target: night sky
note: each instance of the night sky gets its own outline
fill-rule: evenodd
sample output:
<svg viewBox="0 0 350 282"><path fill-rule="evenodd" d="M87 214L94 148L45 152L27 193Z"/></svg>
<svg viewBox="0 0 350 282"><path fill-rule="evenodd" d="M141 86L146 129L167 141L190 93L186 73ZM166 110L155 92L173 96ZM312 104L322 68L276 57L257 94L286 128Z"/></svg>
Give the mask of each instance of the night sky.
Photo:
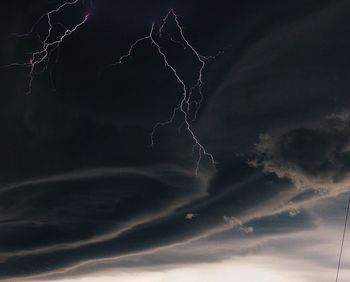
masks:
<svg viewBox="0 0 350 282"><path fill-rule="evenodd" d="M156 1L71 0L45 1L4 0L0 4L0 280L7 281L155 282L168 281L268 282L281 281L290 282L335 281L347 201L350 193L350 2L345 0L325 1L318 0ZM349 239L345 238L339 282L350 280Z"/></svg>

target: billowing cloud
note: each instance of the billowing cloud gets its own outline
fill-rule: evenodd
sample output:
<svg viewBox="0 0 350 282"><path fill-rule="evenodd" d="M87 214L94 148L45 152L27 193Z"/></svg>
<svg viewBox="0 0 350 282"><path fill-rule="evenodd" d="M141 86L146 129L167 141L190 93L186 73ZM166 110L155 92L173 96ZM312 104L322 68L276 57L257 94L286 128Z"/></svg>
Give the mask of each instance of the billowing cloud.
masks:
<svg viewBox="0 0 350 282"><path fill-rule="evenodd" d="M275 137L265 134L260 134L260 140L255 146L257 158L251 160L250 165L257 167L261 166L265 172L273 173L282 178L287 178L292 180L293 184L298 188L300 193L308 191L321 195L334 195L346 191L350 188L350 116L348 112L341 112L328 116L326 124L318 128L296 128Z"/></svg>

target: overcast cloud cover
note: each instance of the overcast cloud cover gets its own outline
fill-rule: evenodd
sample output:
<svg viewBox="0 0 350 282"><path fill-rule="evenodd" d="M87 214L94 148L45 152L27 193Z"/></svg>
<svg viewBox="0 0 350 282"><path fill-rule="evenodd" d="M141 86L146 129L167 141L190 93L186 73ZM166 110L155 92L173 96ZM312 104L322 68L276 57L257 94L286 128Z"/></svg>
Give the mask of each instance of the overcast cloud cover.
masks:
<svg viewBox="0 0 350 282"><path fill-rule="evenodd" d="M25 94L28 68L0 68L0 280L9 281L189 281L284 281L289 282L332 281L335 276L347 201L350 190L350 97L349 93L350 3L344 0L328 1L313 0L275 1L100 1L81 1L56 20L61 23L54 27L59 31L63 23L72 26L77 18L89 12L89 21L65 40L46 70L34 79L30 95ZM135 39L148 35L152 22L160 21L173 8L187 37L201 54L211 55L223 50L215 60L209 60L204 72L203 101L193 126L196 136L215 159L215 165L204 155L196 174L197 153L192 150L193 140L178 115L173 123L157 130L151 147L150 133L157 122L166 120L181 97L181 88L150 43L142 42L122 65L105 68L126 52ZM55 8L64 1L11 1L0 2L0 65L26 61L37 45L37 37L17 37L10 34L26 32L45 11ZM200 66L188 49L182 49L175 23L167 25L168 36L161 41L170 61L186 81L193 81ZM341 280L350 279L350 254L345 240Z"/></svg>

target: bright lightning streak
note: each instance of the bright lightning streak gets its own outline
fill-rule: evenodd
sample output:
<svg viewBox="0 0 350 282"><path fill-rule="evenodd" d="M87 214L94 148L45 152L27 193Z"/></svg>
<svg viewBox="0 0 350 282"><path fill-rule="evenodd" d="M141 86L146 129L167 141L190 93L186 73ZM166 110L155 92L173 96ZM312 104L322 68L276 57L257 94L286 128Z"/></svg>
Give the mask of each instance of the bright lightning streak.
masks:
<svg viewBox="0 0 350 282"><path fill-rule="evenodd" d="M155 48L156 48L164 63L166 68L170 69L173 75L181 86L182 90L182 98L178 105L173 109L172 114L169 120L162 122L157 122L153 128L151 135L151 146L154 146L154 136L158 128L171 124L179 112L183 117L183 123L180 127L184 126L186 131L189 133L193 141L192 152L198 154L196 165L195 173L198 174L201 161L205 157L209 159L213 165L216 163L213 155L209 152L206 149L199 140L193 130L191 124L196 118L204 98L202 93L203 83L203 74L207 61L215 58L224 51L220 51L216 56L203 56L193 47L184 35L183 29L176 14L173 9L167 13L157 31L158 35L158 39L162 37L168 21L171 17L173 18L180 35L181 41L175 40L168 32L166 34L172 42L179 44L185 49L189 49L194 55L200 64L200 66L195 84L189 87L180 76L177 70L169 61L160 44L155 36L156 30L154 22L152 25L149 34L136 40L130 47L127 53L121 56L113 65L117 65L123 63L124 60L130 57L136 46L143 41L150 41ZM197 88L200 96L199 101L194 100L192 93ZM190 119L191 105L195 105L194 117Z"/></svg>
<svg viewBox="0 0 350 282"><path fill-rule="evenodd" d="M201 55L187 39L180 24L177 14L171 9L162 20L162 22L157 29L155 23L152 24L150 32L147 36L137 39L130 47L127 53L120 57L113 65L121 64L124 60L131 56L135 48L143 41L150 41L155 48L162 59L166 68L168 68L181 86L182 90L182 97L178 105L173 108L172 115L168 120L161 122L155 124L151 133L151 145L154 146L154 137L158 128L173 123L179 113L184 119L179 129L185 128L193 140L192 153L198 155L195 172L198 174L200 164L203 158L208 158L215 166L215 160L212 154L206 150L195 134L191 125L196 119L204 98L202 91L203 85L203 73L208 61L214 59L219 55L223 53L223 51L218 52L215 56L207 56ZM60 46L64 40L87 22L90 14L86 14L81 21L71 28L67 28L61 23L53 22L53 15L59 15L67 7L76 5L81 1L84 5L84 0L72 0L65 2L55 9L48 11L40 17L26 34L12 34L20 38L32 35L37 29L40 24L47 24L47 30L43 38L37 33L40 44L39 50L29 53L30 57L28 61L23 63L13 63L2 67L25 67L29 68L29 80L26 92L27 95L31 93L34 79L39 74L46 71L50 64L50 59L53 52L58 51ZM170 41L180 45L183 49L191 51L200 65L196 81L193 85L187 85L181 77L174 65L170 63L158 40L164 35L162 34L166 34ZM180 40L174 39L170 33L166 32L166 25L171 18L173 19L180 36ZM63 30L59 35L55 29L55 25L59 25ZM198 100L194 99L193 91L198 90L199 96ZM90 0L90 8L93 2Z"/></svg>
<svg viewBox="0 0 350 282"><path fill-rule="evenodd" d="M28 33L24 34L13 34L13 36L21 38L32 35L35 31L38 25L44 20L48 27L45 37L43 39L37 34L40 44L40 48L36 51L30 53L30 57L28 61L23 63L14 63L3 66L3 67L29 67L29 75L28 73L29 80L26 92L27 95L31 93L33 81L36 75L46 71L49 68L50 58L54 51L58 50L62 42L79 28L87 22L89 15L90 14L86 14L81 21L71 28L65 28L63 24L59 23L52 23L52 16L61 12L64 8L78 4L79 0L65 2L61 5L55 9L49 11L42 15L31 28ZM64 30L62 34L54 36L54 24L57 24L64 28Z"/></svg>

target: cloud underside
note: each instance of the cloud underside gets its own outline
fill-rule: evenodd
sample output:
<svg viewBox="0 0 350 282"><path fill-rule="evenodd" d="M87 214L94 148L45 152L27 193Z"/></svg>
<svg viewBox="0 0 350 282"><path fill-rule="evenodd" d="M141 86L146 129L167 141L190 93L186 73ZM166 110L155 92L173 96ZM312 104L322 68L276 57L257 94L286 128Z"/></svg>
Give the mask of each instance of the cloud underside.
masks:
<svg viewBox="0 0 350 282"><path fill-rule="evenodd" d="M247 165L245 159L237 159L224 166L242 172L238 175L234 175L224 169L209 177L209 172L196 176L193 171L174 166L164 165L151 167L117 168L109 167L69 173L24 181L4 186L1 192L0 203L2 207L0 241L5 243L0 245L0 277L4 279L16 277L34 277L42 279L88 273L112 267L152 266L171 265L188 262L208 261L198 245L192 255L184 253L177 255L168 250L175 246L184 246L190 243L213 238L211 242L225 242L225 236L239 245L224 252L225 247L216 248L214 243L209 260L216 261L229 257L230 253L243 253L271 234L281 234L313 227L313 218L299 215L295 217L302 220L300 225L290 229L283 222L294 220L289 213L297 210L289 203L299 194L298 190L289 180L265 173ZM261 227L260 222L264 218L271 218L270 231ZM238 242L247 236L256 236L252 242L243 245ZM190 219L186 218L190 214L196 215ZM231 230L235 233L225 233Z"/></svg>

